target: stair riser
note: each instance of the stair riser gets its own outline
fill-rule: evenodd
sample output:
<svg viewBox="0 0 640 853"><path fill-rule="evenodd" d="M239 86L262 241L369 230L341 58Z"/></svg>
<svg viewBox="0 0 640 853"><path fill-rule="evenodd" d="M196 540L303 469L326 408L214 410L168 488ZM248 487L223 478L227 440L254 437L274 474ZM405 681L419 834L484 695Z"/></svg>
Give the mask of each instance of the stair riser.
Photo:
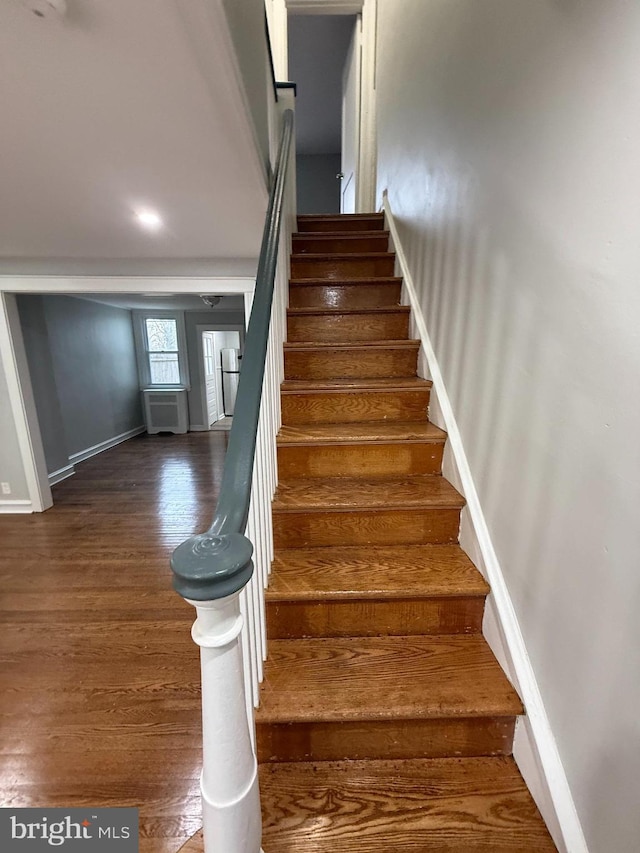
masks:
<svg viewBox="0 0 640 853"><path fill-rule="evenodd" d="M402 340L408 338L409 322L409 313L404 311L379 314L375 313L360 314L326 315L289 315L287 323L288 342L343 343L388 340Z"/></svg>
<svg viewBox="0 0 640 853"><path fill-rule="evenodd" d="M398 421L418 421L422 422L426 419L429 402L429 388L422 390L380 392L376 391L289 393L282 393L282 419L284 424L289 425L309 423L356 422L365 422L385 420Z"/></svg>
<svg viewBox="0 0 640 853"><path fill-rule="evenodd" d="M276 548L297 548L336 545L451 544L457 542L460 520L460 510L452 508L418 508L414 509L366 511L357 510L347 511L273 512L274 544Z"/></svg>
<svg viewBox="0 0 640 853"><path fill-rule="evenodd" d="M342 601L338 600L290 601L267 602L267 633L270 639L292 639L306 637L341 637L364 636L480 633L484 609L484 595L479 597L415 599L386 601L382 600Z"/></svg>
<svg viewBox="0 0 640 853"><path fill-rule="evenodd" d="M405 759L439 757L467 757L511 754L515 721L514 717L476 717L457 719L452 718L400 721L350 721L276 724L257 724L258 762L288 761L318 761L350 759Z"/></svg>
<svg viewBox="0 0 640 853"><path fill-rule="evenodd" d="M401 283L369 284L365 278L361 284L298 285L291 283L289 290L289 304L291 308L336 308L334 309L386 307L400 304L401 288Z"/></svg>
<svg viewBox="0 0 640 853"><path fill-rule="evenodd" d="M384 217L377 215L354 218L344 218L339 216L324 218L312 218L308 219L298 218L297 227L298 232L350 232L384 230Z"/></svg>
<svg viewBox="0 0 640 853"><path fill-rule="evenodd" d="M285 351L285 379L316 380L346 378L408 378L416 376L418 349L406 347L395 349L385 349L381 347L366 349L361 347L349 349L335 349L327 351L309 351L289 350Z"/></svg>
<svg viewBox="0 0 640 853"><path fill-rule="evenodd" d="M328 258L295 257L291 261L291 278L323 278L327 279L364 278L375 276L389 277L394 275L395 261L394 254L380 257Z"/></svg>
<svg viewBox="0 0 640 853"><path fill-rule="evenodd" d="M388 235L385 231L376 236L346 237L337 236L333 237L294 237L292 242L293 254L352 253L382 253L388 251Z"/></svg>
<svg viewBox="0 0 640 853"><path fill-rule="evenodd" d="M400 443L392 444L328 445L282 446L278 447L278 469L280 478L333 477L389 477L418 474L438 474L441 470L444 442Z"/></svg>

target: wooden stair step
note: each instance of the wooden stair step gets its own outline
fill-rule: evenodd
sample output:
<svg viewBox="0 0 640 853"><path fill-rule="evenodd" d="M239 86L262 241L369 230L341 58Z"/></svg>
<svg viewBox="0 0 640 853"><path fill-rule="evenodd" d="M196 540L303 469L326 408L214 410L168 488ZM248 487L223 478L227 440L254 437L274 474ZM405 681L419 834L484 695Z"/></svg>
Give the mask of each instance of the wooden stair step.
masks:
<svg viewBox="0 0 640 853"><path fill-rule="evenodd" d="M267 631L269 638L317 637L468 633L481 631L485 597L489 591L487 583L459 546L397 546L373 549L351 547L279 550L274 557L270 586L266 592L267 612Z"/></svg>
<svg viewBox="0 0 640 853"><path fill-rule="evenodd" d="M387 278L382 277L345 280L307 279L289 280L289 308L335 308L354 309L360 307L374 307L397 306L400 302L402 278L392 276Z"/></svg>
<svg viewBox="0 0 640 853"><path fill-rule="evenodd" d="M388 251L389 232L382 230L348 232L328 232L320 234L299 232L292 235L292 246L294 254L352 253L378 253Z"/></svg>
<svg viewBox="0 0 640 853"><path fill-rule="evenodd" d="M322 277L326 279L342 279L346 277L362 278L374 276L393 277L395 270L395 254L388 252L369 252L365 253L331 253L309 254L291 254L291 278L313 278Z"/></svg>
<svg viewBox="0 0 640 853"><path fill-rule="evenodd" d="M481 634L457 635L290 639L271 639L257 718L259 761L426 757L456 754L509 754L516 716L522 713L522 704Z"/></svg>
<svg viewBox="0 0 640 853"><path fill-rule="evenodd" d="M326 342L293 342L284 346L285 379L330 379L335 378L416 377L417 361L420 344L417 340L406 339L397 341L385 340L338 344Z"/></svg>
<svg viewBox="0 0 640 853"><path fill-rule="evenodd" d="M366 509L372 511L393 507L401 509L418 507L423 508L461 508L466 504L463 497L444 477L429 475L415 475L397 479L333 478L324 479L306 478L280 481L273 502L273 512L301 511L354 510Z"/></svg>
<svg viewBox="0 0 640 853"><path fill-rule="evenodd" d="M310 763L267 764L260 767L260 785L263 813L263 845L265 853L393 853L400 850L415 853L555 853L556 848L512 757L483 757L379 761L349 761Z"/></svg>
<svg viewBox="0 0 640 853"><path fill-rule="evenodd" d="M397 442L408 443L419 443L428 442L441 443L446 440L446 432L430 422L400 422L381 421L377 422L316 424L307 424L295 426L282 425L276 440L279 446L304 446L311 443L317 446L367 442L384 444Z"/></svg>
<svg viewBox="0 0 640 853"><path fill-rule="evenodd" d="M416 474L440 474L446 434L431 423L370 422L362 424L331 424L283 426L277 436L278 470L281 478L320 477L389 477Z"/></svg>
<svg viewBox="0 0 640 853"><path fill-rule="evenodd" d="M266 594L268 600L316 600L320 595L342 600L362 600L367 598L424 596L444 598L465 595L485 596L489 591L488 584L459 545L384 546L373 549L349 546L340 548L284 549L275 553L272 580Z"/></svg>
<svg viewBox="0 0 640 853"><path fill-rule="evenodd" d="M298 232L359 231L384 230L384 214L371 213L369 214L314 214L298 215L297 220Z"/></svg>
<svg viewBox="0 0 640 853"><path fill-rule="evenodd" d="M281 387L282 419L285 425L316 423L387 421L426 421L431 385L431 381L414 378L353 378L319 381L285 380Z"/></svg>
<svg viewBox="0 0 640 853"><path fill-rule="evenodd" d="M280 482L272 504L274 543L277 548L290 548L341 545L449 544L457 541L461 511L465 499L441 476L425 475L393 479L307 478Z"/></svg>
<svg viewBox="0 0 640 853"><path fill-rule="evenodd" d="M289 342L328 342L341 343L408 339L410 307L395 305L371 308L339 309L307 308L289 308L287 312L287 337Z"/></svg>

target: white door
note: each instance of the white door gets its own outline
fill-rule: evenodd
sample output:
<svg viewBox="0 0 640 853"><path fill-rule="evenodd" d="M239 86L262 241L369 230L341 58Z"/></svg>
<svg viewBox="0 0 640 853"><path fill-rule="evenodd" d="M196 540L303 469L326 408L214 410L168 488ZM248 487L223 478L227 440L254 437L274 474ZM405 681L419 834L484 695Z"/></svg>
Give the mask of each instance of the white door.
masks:
<svg viewBox="0 0 640 853"><path fill-rule="evenodd" d="M341 170L342 174L341 199L341 213L356 213L356 196L358 176L358 164L360 149L361 76L362 48L362 17L358 14L344 69L342 87L342 135Z"/></svg>
<svg viewBox="0 0 640 853"><path fill-rule="evenodd" d="M214 332L202 332L203 367L207 413L207 425L210 426L219 419L220 415L218 407L217 381L216 372L214 337Z"/></svg>

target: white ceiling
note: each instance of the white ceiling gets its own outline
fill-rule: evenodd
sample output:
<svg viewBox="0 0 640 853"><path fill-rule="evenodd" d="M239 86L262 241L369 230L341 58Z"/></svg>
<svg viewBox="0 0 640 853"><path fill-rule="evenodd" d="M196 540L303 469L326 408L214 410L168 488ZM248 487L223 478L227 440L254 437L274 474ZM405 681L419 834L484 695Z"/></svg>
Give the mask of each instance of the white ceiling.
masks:
<svg viewBox="0 0 640 853"><path fill-rule="evenodd" d="M118 259L244 259L257 257L266 203L264 180L247 120L229 80L233 78L213 43L210 71L198 46L200 18L215 18L217 4L203 0L67 0L68 14L62 18L39 19L18 0L0 0L0 272L21 271L28 260L48 258L47 270L56 273L56 259L87 259L96 273L96 262ZM134 222L134 211L141 207L157 209L165 219L165 226L156 233L145 232Z"/></svg>
<svg viewBox="0 0 640 853"><path fill-rule="evenodd" d="M290 15L288 23L289 78L297 84L296 111L296 141L298 154L317 154L340 153L341 147L342 75L348 49L355 23L355 16L317 15Z"/></svg>

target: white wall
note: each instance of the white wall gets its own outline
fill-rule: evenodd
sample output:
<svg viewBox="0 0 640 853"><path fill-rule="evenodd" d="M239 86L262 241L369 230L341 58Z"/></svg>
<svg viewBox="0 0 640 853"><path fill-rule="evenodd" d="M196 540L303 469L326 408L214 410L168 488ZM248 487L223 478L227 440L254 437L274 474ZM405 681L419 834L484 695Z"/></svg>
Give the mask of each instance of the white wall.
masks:
<svg viewBox="0 0 640 853"><path fill-rule="evenodd" d="M22 462L19 442L11 407L4 369L0 363L0 482L9 482L11 489L11 495L6 497L5 500L29 500L29 492ZM0 502L4 499L0 495Z"/></svg>
<svg viewBox="0 0 640 853"><path fill-rule="evenodd" d="M540 0L380 0L377 85L379 162L378 197L386 186L490 529L563 760L591 853L636 853L640 837L637 789L640 776L640 631L637 613L640 600L640 405L640 43L640 5L619 0Z"/></svg>
<svg viewBox="0 0 640 853"><path fill-rule="evenodd" d="M269 158L268 98L276 100L268 60L265 8L263 0L222 0L235 50L238 64L255 128L256 136L262 160L266 168Z"/></svg>

